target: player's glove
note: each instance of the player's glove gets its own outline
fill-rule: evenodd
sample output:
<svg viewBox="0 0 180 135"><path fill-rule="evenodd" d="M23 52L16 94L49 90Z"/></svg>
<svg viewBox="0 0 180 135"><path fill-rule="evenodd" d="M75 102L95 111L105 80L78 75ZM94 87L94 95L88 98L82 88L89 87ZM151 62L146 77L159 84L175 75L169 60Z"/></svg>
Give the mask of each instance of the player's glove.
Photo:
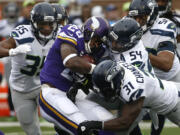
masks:
<svg viewBox="0 0 180 135"><path fill-rule="evenodd" d="M73 102L75 102L75 100L78 90L80 89L86 94L90 93L89 92L90 87L92 87L91 82L91 81L87 79L83 81L85 82L84 83L82 82L74 82L74 83L67 92L66 94L69 99Z"/></svg>
<svg viewBox="0 0 180 135"><path fill-rule="evenodd" d="M92 81L91 75L88 74L84 75L77 73L73 73L73 76L74 82L79 84L78 87L79 85L79 89L83 90L84 93L87 94L89 93L89 89L93 89L93 85L91 79Z"/></svg>
<svg viewBox="0 0 180 135"><path fill-rule="evenodd" d="M85 94L89 94L89 89L92 89L93 88L93 84L92 84L90 75L88 76L87 74L86 76L78 73L72 73L72 74L74 81L73 85L72 86L67 92L66 94L69 99L73 102L75 102L75 100L78 90L81 89Z"/></svg>
<svg viewBox="0 0 180 135"><path fill-rule="evenodd" d="M99 121L87 121L80 123L77 130L78 134L79 135L98 135L98 131L101 130L102 130L103 126L103 122Z"/></svg>
<svg viewBox="0 0 180 135"><path fill-rule="evenodd" d="M9 52L9 56L14 56L18 54L26 54L26 53L31 51L31 47L27 44L23 44L25 45L21 45L15 48L10 49Z"/></svg>
<svg viewBox="0 0 180 135"><path fill-rule="evenodd" d="M75 99L79 88L80 89L81 88L81 84L79 83L74 83L72 87L70 87L70 88L67 92L66 94L69 99L73 102L75 102Z"/></svg>

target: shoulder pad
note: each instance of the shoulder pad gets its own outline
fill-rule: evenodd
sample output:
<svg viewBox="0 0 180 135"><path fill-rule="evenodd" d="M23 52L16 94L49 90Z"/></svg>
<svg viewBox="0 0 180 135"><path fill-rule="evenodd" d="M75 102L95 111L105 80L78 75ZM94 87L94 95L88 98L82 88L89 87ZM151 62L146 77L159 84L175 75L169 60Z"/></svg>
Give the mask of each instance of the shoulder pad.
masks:
<svg viewBox="0 0 180 135"><path fill-rule="evenodd" d="M72 24L68 25L67 25L63 27L58 35L58 38L62 40L69 41L67 42L71 42L76 45L77 45L77 41L79 38L83 38L83 35L79 28L75 25L70 25Z"/></svg>
<svg viewBox="0 0 180 135"><path fill-rule="evenodd" d="M16 40L19 44L30 43L34 41L34 37L32 33L31 26L29 25L20 25L18 26L14 29L12 31L10 36Z"/></svg>
<svg viewBox="0 0 180 135"><path fill-rule="evenodd" d="M151 34L155 35L166 36L173 38L176 38L177 31L175 23L174 23L168 19L164 18L158 18L154 24L151 28L150 30Z"/></svg>
<svg viewBox="0 0 180 135"><path fill-rule="evenodd" d="M175 23L170 20L166 18L158 18L155 22L155 23L152 28L153 29L158 29L166 31L172 31L176 32L176 27Z"/></svg>

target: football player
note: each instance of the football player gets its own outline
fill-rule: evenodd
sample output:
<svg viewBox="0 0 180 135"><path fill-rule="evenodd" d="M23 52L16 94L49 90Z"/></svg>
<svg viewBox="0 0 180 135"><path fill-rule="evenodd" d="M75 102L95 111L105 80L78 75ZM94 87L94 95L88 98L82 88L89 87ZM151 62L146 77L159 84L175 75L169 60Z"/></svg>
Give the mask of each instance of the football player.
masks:
<svg viewBox="0 0 180 135"><path fill-rule="evenodd" d="M112 42L110 54L113 60L120 61L120 60L123 61L130 63L140 68L150 72L154 72L150 63L147 51L146 51L142 41L141 38L143 34L143 31L141 27L137 21L132 18L128 17L124 17L113 25L110 31L109 37L111 42Z"/></svg>
<svg viewBox="0 0 180 135"><path fill-rule="evenodd" d="M123 18L113 25L110 31L109 37L112 43L111 47L110 48L110 54L109 54L112 59L112 60L119 61L124 61L128 63L130 63L134 65L151 73L154 73L154 71L151 64L150 63L147 51L146 51L144 46L142 40L140 40L143 34L143 31L141 27L138 22L136 22L133 18L127 17L125 17ZM138 135L141 134L139 127L137 127L129 134L133 135L134 134ZM146 113L147 109L145 110L144 108L144 113ZM153 112L150 113L153 114Z"/></svg>
<svg viewBox="0 0 180 135"><path fill-rule="evenodd" d="M97 17L93 17L88 20L88 23L84 23L87 25L87 31L84 27L83 32L75 25L70 24L63 27L58 35L58 36L48 54L45 62L40 74L41 84L42 82L40 97L39 99L41 115L48 121L55 124L58 128L63 130L61 134L67 134L76 135L77 133L78 124L89 119L94 120L92 119L104 120L111 119L113 116L109 111L97 104L93 102L86 99L78 98L73 102L67 97L66 92L70 89L74 82L72 76L72 72L77 72L83 74L92 74L94 69L95 65L82 58L81 56L87 53L92 53L97 51L101 47L101 43L107 39L104 35L102 38L101 35L102 29L108 29L109 25L104 22L103 18ZM91 38L92 39L86 38L86 34L90 34ZM103 41L97 41L97 37L101 37L100 39Z"/></svg>
<svg viewBox="0 0 180 135"><path fill-rule="evenodd" d="M176 38L176 28L175 24L171 21L165 18L159 18L158 15L158 9L157 3L153 0L150 2L147 0L133 0L131 3L130 7L129 16L130 16L136 19L140 24L144 30L144 33L142 37L143 44L144 44L146 48L149 53L149 57L152 65L154 69L156 76L162 79L166 80L170 80L178 82L180 81L180 77L178 77L180 73L180 66L179 61L175 52L174 53L175 48Z"/></svg>
<svg viewBox="0 0 180 135"><path fill-rule="evenodd" d="M158 6L155 0L133 0L130 5L129 12L129 16L133 17L134 18L139 22L142 27L144 31L142 38L143 43L149 53L149 58L153 67L154 67L155 74L158 78L166 80L177 81L175 82L180 82L180 64L177 55L175 51L176 41L176 27L174 23L168 19L164 18L159 18L158 13ZM159 129L155 130L153 126L152 135L156 135L157 134L159 135L163 127L165 119L164 117L160 115L159 118Z"/></svg>
<svg viewBox="0 0 180 135"><path fill-rule="evenodd" d="M122 113L120 117L111 120L105 121L89 121L83 122L79 125L78 130L79 135L88 134L90 131L95 130L120 131L122 131L127 129L131 126L134 121L139 119L139 115L143 107L144 108L149 108L154 111L165 116L176 125L180 126L180 91L178 91L180 88L180 83L176 83L171 81L160 80L155 76L128 63L122 61L116 62L109 60L105 60L97 65L94 70L92 76L92 80L95 86L97 87L96 92L100 94L107 100L115 101L115 99L121 99L125 104L122 110Z"/></svg>
<svg viewBox="0 0 180 135"><path fill-rule="evenodd" d="M180 43L179 45L180 41L180 15L176 12L173 10L172 9L172 0L156 0L157 4L158 4L159 14L160 17L167 18L175 23L177 28L177 44L178 42L177 47L178 55L180 55Z"/></svg>
<svg viewBox="0 0 180 135"><path fill-rule="evenodd" d="M12 30L10 38L4 41L0 42L0 57L11 56L12 68L10 76L10 83L12 98L13 103L15 108L16 114L22 128L27 135L39 135L41 134L39 122L38 117L38 98L40 91L40 83L39 72L43 65L46 56L54 41L53 37L57 26L55 19L55 13L53 9L50 4L46 3L37 3L33 8L31 12L31 25L21 25Z"/></svg>

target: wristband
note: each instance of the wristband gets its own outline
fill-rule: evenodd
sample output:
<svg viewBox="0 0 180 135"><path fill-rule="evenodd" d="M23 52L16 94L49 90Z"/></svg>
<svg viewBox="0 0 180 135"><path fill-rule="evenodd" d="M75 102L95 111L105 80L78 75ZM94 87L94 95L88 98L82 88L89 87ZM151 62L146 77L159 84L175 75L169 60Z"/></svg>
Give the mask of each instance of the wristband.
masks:
<svg viewBox="0 0 180 135"><path fill-rule="evenodd" d="M64 67L66 63L69 59L70 59L78 55L74 53L75 54L70 54L64 58L63 63Z"/></svg>
<svg viewBox="0 0 180 135"><path fill-rule="evenodd" d="M9 56L13 56L14 55L13 51L15 50L13 49L9 49Z"/></svg>

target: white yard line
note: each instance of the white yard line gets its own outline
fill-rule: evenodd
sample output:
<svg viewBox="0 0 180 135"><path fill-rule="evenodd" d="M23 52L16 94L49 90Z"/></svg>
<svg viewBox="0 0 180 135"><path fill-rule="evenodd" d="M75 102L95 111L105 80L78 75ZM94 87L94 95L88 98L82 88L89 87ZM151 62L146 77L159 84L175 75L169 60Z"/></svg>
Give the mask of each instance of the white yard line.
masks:
<svg viewBox="0 0 180 135"><path fill-rule="evenodd" d="M11 133L6 133L6 135L25 135L25 133L23 132L15 132ZM52 131L46 131L41 133L44 135L50 135L51 134L52 135L56 133Z"/></svg>
<svg viewBox="0 0 180 135"><path fill-rule="evenodd" d="M140 124L139 124L142 129L150 129L151 127L151 122L140 122ZM167 128L177 127L178 129L178 126L168 121L166 122L164 127Z"/></svg>
<svg viewBox="0 0 180 135"><path fill-rule="evenodd" d="M9 127L20 126L19 122L0 122L0 127ZM53 127L53 124L46 122L42 122L41 121L40 126L45 127Z"/></svg>

